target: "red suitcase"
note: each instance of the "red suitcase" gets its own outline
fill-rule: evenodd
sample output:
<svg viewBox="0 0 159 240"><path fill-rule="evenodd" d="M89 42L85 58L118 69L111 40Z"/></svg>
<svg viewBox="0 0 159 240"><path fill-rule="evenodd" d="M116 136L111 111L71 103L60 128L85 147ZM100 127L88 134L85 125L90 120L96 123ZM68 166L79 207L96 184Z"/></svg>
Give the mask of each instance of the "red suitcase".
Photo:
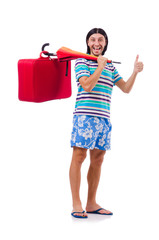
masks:
<svg viewBox="0 0 159 240"><path fill-rule="evenodd" d="M71 61L65 62L61 62L57 59L55 59L48 57L43 57L41 52L39 59L22 59L18 61L18 74L19 88L18 92L19 100L23 101L36 102L42 102L57 99L67 98L71 96Z"/></svg>

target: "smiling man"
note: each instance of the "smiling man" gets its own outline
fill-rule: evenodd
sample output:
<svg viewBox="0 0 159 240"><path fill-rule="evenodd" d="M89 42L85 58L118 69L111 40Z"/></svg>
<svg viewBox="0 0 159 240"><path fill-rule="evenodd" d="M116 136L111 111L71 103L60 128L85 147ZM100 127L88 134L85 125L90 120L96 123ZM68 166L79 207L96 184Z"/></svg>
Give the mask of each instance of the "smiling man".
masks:
<svg viewBox="0 0 159 240"><path fill-rule="evenodd" d="M93 28L87 35L86 39L87 49L87 53L98 57L97 62L84 59L76 59L75 68L78 90L73 121L73 127L71 141L71 147L73 147L73 151L72 160L70 168L70 181L73 203L73 207L72 216L78 218L86 218L88 217L87 213L106 215L112 215L112 212L101 207L96 201L96 195L101 173L101 168L104 157L107 150L110 150L111 146L111 132L112 126L110 120L110 114L111 98L113 86L117 85L124 93L129 93L135 81L137 74L143 70L143 63L138 61L139 56L137 55L134 65L134 69L132 74L129 79L125 82L112 63L107 63L107 58L103 57L108 45L108 37L104 30L99 28ZM88 148L90 152L90 165L87 176L88 184L88 192L86 208L86 212L83 210L79 192L80 192L81 168L83 161L85 160Z"/></svg>

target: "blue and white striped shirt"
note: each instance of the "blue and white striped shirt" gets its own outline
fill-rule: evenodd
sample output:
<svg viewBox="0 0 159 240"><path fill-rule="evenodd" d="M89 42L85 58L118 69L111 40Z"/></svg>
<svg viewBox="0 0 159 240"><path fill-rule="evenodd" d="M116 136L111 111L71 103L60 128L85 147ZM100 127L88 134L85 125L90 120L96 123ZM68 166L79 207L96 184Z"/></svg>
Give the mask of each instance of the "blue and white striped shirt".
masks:
<svg viewBox="0 0 159 240"><path fill-rule="evenodd" d="M98 66L97 62L80 58L76 60L75 65L75 71L78 89L78 91L76 101L74 114L77 115L87 115L101 117L110 119L110 114L111 98L113 87L117 81L118 81L122 78L112 63L107 63L101 74L100 78L99 78L97 83L91 92L87 92L84 90L79 82L79 78L83 76L87 76L88 77L93 74Z"/></svg>

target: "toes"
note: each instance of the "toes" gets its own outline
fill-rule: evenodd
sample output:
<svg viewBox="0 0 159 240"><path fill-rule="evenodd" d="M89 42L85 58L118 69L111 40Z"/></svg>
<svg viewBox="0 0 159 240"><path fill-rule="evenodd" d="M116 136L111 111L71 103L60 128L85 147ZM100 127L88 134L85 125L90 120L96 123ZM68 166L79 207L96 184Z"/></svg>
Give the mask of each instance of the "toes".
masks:
<svg viewBox="0 0 159 240"><path fill-rule="evenodd" d="M74 216L84 217L88 217L88 216L85 211L84 213L80 212L82 213L78 212L73 214L75 215Z"/></svg>
<svg viewBox="0 0 159 240"><path fill-rule="evenodd" d="M108 210L103 209L99 211L101 214L111 214L112 212Z"/></svg>
<svg viewBox="0 0 159 240"><path fill-rule="evenodd" d="M81 213L76 213L73 215L78 216L84 217L83 216L85 215Z"/></svg>

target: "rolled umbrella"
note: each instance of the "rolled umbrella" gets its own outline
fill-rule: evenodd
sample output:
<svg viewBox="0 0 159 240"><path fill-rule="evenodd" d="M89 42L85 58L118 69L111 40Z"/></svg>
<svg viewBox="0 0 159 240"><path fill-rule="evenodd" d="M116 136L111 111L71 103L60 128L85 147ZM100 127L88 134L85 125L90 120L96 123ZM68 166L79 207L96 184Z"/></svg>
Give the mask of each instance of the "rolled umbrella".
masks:
<svg viewBox="0 0 159 240"><path fill-rule="evenodd" d="M91 55L83 53L76 51L73 50L66 47L61 47L61 48L57 50L56 54L50 53L45 53L46 55L53 56L57 56L58 60L61 61L65 61L74 60L78 58L84 58L88 60L92 60L97 61L97 59L98 57ZM107 60L108 63L114 63L121 64L121 62L111 61L113 60ZM42 48L42 51L44 51L45 46L47 46L50 44L48 43L46 44L44 44Z"/></svg>
<svg viewBox="0 0 159 240"><path fill-rule="evenodd" d="M98 57L91 55L83 53L76 51L73 50L65 47L61 47L56 53L59 60L60 61L73 60L79 58L84 58L89 60L93 60L97 61L97 59ZM107 60L108 63L116 63L120 64L122 62L111 61L113 60Z"/></svg>

